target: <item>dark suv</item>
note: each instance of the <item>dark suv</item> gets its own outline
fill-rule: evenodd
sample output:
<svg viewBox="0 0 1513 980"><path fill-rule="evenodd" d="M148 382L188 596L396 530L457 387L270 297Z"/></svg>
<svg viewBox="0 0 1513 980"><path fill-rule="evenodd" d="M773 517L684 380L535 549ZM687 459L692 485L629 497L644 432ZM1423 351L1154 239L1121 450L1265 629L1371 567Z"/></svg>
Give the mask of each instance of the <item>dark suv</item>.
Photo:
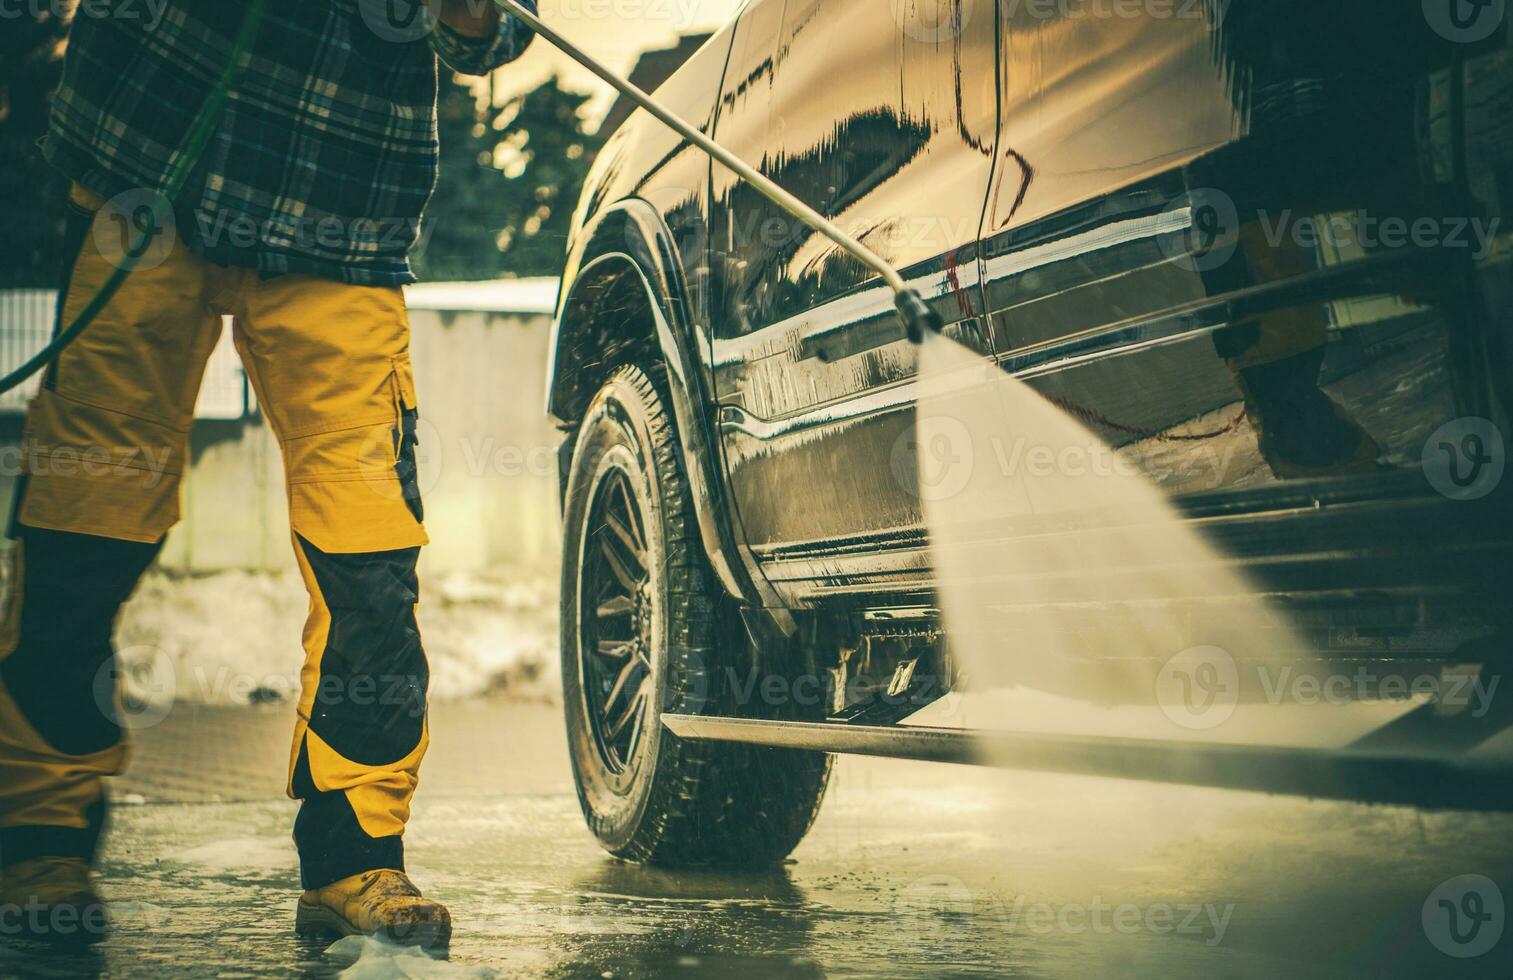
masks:
<svg viewBox="0 0 1513 980"><path fill-rule="evenodd" d="M1447 0L1136 0L752 0L656 93L669 107L894 262L941 316L945 330L1076 418L1143 474L1293 622L1321 659L1498 666L1509 614L1510 519L1501 479L1513 286L1513 239L1501 225L1513 199L1513 62L1501 5ZM893 315L893 296L870 271L641 111L603 146L575 216L549 363L549 412L561 423L564 524L562 671L574 767L585 817L606 848L625 858L672 863L765 864L788 854L811 824L837 750L964 762L972 754L948 732L898 724L958 680L939 608L914 453L917 350ZM1203 747L1033 741L1023 764L1363 798L1502 807L1511 795L1502 775L1465 786L1452 768L1398 769L1406 731L1436 750L1468 751L1509 722L1458 723L1415 713L1349 752L1210 758ZM1143 570L1113 557L1077 582L1105 608L1139 600ZM1031 525L998 531L1006 567L1019 568L1059 530Z"/></svg>

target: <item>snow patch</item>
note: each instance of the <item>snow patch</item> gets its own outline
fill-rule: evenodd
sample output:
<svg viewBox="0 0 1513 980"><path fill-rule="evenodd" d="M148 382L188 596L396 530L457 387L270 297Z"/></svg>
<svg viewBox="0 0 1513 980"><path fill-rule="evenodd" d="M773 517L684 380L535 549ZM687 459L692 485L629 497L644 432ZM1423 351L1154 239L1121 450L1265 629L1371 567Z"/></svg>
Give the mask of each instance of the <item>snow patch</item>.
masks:
<svg viewBox="0 0 1513 980"><path fill-rule="evenodd" d="M117 635L125 693L138 705L177 702L229 705L295 701L303 652L300 640L309 602L298 574L233 571L188 575L155 571L146 576L124 610ZM460 700L502 690L532 698L555 699L557 687L557 581L555 568L509 567L478 573L454 573L434 578L423 575L417 617L430 663L432 700Z"/></svg>
<svg viewBox="0 0 1513 980"><path fill-rule="evenodd" d="M339 975L344 980L423 980L427 978L492 978L500 975L487 967L458 964L432 956L416 948L399 946L370 937L350 936L339 940L326 949L325 955L345 967Z"/></svg>
<svg viewBox="0 0 1513 980"><path fill-rule="evenodd" d="M218 871L248 869L269 870L291 868L297 866L297 855L291 840L284 838L251 837L215 841L173 853L169 859Z"/></svg>
<svg viewBox="0 0 1513 980"><path fill-rule="evenodd" d="M170 920L173 911L163 906L136 900L119 900L107 902L112 929L118 933L139 932L154 932L164 927Z"/></svg>

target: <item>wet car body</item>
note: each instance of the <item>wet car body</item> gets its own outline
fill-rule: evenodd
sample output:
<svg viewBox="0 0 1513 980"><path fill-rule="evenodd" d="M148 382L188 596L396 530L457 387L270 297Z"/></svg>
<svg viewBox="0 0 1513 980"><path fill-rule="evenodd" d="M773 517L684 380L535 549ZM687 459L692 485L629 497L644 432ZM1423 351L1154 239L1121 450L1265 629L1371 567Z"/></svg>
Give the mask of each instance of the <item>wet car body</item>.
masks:
<svg viewBox="0 0 1513 980"><path fill-rule="evenodd" d="M1369 17L1352 3L1185 2L1128 10L1092 4L877 3L873 0L754 0L656 93L670 107L902 268L946 322L946 331L1072 414L1151 480L1274 601L1285 605L1319 655L1448 661L1506 634L1512 549L1507 492L1472 490L1481 472L1466 420L1485 419L1506 431L1513 243L1502 223L1509 206L1509 25L1483 34L1434 21L1419 2L1375 5ZM549 411L564 425L564 473L576 424L600 380L617 362L650 358L664 367L706 554L757 640L800 632L841 653L871 639L899 659L937 637L936 590L920 500L913 431L918 353L892 315L892 295L865 269L643 113L634 114L604 145L575 217L549 369ZM1006 601L1065 523L1061 514L999 534ZM1140 569L1109 564L1073 587L1111 601L1142 601ZM1450 489L1426 476L1441 454ZM874 680L886 687L893 665L884 655Z"/></svg>

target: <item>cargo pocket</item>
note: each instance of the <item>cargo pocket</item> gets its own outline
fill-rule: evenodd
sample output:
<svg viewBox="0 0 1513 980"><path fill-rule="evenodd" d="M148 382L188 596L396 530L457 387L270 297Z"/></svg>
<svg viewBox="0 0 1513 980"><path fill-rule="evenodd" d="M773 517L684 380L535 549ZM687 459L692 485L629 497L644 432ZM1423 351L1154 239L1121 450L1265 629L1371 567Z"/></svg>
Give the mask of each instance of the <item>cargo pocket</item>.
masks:
<svg viewBox="0 0 1513 980"><path fill-rule="evenodd" d="M147 543L158 542L179 519L180 485L188 452L188 430L154 420L85 403L44 387L31 401L22 438L24 482L17 487L15 522L26 526Z"/></svg>
<svg viewBox="0 0 1513 980"><path fill-rule="evenodd" d="M326 554L370 553L419 546L429 541L422 525L416 447L418 417L411 365L407 356L392 357L387 375L374 378L366 412L321 431L303 431L285 440L284 450L289 481L291 529Z"/></svg>
<svg viewBox="0 0 1513 980"><path fill-rule="evenodd" d="M395 473L399 480L402 498L417 522L423 522L424 510L420 489L417 458L418 434L418 405L413 376L413 365L408 356L394 357L391 379L394 394L396 419L394 431Z"/></svg>

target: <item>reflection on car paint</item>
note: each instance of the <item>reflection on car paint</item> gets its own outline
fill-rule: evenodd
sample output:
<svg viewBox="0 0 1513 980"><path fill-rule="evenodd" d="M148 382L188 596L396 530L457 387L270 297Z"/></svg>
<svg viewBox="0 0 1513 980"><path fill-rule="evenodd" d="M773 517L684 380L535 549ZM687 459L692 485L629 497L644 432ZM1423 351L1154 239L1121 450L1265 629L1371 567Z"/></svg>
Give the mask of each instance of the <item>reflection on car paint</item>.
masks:
<svg viewBox="0 0 1513 980"><path fill-rule="evenodd" d="M932 2L932 32L911 31L892 5L863 0L756 0L659 92L723 143L902 267L959 337L1086 425L1193 513L1245 514L1257 529L1309 499L1382 503L1422 491L1416 468L1426 437L1451 418L1489 412L1490 370L1477 354L1471 288L1509 293L1505 271L1473 288L1470 253L1360 240L1301 242L1298 223L1393 217L1450 221L1470 206L1454 192L1443 143L1457 138L1428 102L1453 48L1430 29L1417 2L1386 2L1367 15L1347 0L1201 0L1172 17L1098 17L1079 7ZM892 318L890 296L863 269L653 123L633 116L600 155L580 212L583 223L627 197L650 201L663 216L683 280L665 296L691 330L719 454L715 507L788 603L929 590L920 505L889 462L910 437L916 356ZM1271 549L1258 529L1242 558ZM1365 546L1341 530L1340 549Z"/></svg>

